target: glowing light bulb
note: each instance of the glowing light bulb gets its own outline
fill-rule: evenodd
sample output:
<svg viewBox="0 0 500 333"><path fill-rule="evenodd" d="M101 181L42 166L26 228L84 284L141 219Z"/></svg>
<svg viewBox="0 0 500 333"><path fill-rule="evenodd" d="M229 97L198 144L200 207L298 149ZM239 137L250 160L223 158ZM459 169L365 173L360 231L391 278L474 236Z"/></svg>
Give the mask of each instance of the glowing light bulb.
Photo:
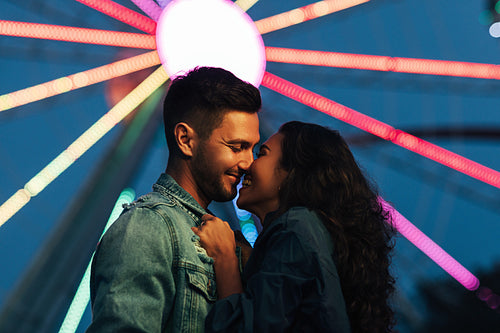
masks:
<svg viewBox="0 0 500 333"><path fill-rule="evenodd" d="M256 86L260 85L265 69L265 54L263 41L254 23L242 9L231 1L219 0L174 0L169 3L162 13L158 21L156 38L159 56L167 72L172 78L198 66L220 67L230 71L239 78Z"/></svg>
<svg viewBox="0 0 500 333"><path fill-rule="evenodd" d="M490 26L489 31L490 35L495 38L499 38L500 36L500 22L495 22Z"/></svg>

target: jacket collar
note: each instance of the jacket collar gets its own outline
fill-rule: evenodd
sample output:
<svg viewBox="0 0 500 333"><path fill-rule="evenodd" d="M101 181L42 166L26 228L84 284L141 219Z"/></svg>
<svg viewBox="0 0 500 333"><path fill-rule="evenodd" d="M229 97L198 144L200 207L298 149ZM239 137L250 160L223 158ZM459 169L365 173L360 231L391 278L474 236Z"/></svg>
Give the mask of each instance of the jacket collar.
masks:
<svg viewBox="0 0 500 333"><path fill-rule="evenodd" d="M207 211L185 190L169 175L165 173L162 173L157 181L153 186L153 190L159 193L164 196L169 197L173 199L181 204L200 218L202 215L207 214Z"/></svg>

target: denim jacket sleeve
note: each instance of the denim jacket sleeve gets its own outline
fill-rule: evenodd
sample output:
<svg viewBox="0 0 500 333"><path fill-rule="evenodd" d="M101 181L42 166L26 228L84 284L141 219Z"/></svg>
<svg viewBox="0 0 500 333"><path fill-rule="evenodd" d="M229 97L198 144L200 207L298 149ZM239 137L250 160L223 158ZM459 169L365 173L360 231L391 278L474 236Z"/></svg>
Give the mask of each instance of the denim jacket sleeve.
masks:
<svg viewBox="0 0 500 333"><path fill-rule="evenodd" d="M163 332L172 306L175 293L175 286L172 274L172 250L169 232L162 218L156 213L149 209L143 208L136 208L125 212L108 230L99 244L93 260L91 278L91 293L93 320L86 332L116 332L120 331L135 332Z"/></svg>

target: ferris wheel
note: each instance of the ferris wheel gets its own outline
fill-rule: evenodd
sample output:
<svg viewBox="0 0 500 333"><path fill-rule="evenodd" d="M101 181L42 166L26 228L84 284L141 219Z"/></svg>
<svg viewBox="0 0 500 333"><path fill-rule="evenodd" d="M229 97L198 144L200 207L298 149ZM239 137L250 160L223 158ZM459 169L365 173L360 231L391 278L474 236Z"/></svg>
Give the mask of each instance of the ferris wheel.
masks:
<svg viewBox="0 0 500 333"><path fill-rule="evenodd" d="M35 0L21 3L5 1L0 4L5 10L0 17L2 87L0 91L1 153L6 158L0 201L0 237L21 234L27 242L31 234L40 234L47 238L55 226L54 219L73 219L65 208L82 197L99 210L89 194L89 188L108 187L95 192L113 202L125 186L135 182L137 192L143 192L159 173L152 165L164 166L163 143L156 125L162 94L170 78L196 65L211 65L228 68L244 79L261 87L264 107L261 122L263 136L268 136L285 121L295 119L315 122L338 128L351 144L356 155L381 188L382 196L395 206L403 224L399 230L408 238L428 239L415 226L425 231L435 242L416 245L421 249L441 243L430 256L469 290L478 289L479 281L459 263L465 252L495 253L492 235L499 227L492 224L499 214L500 163L498 114L500 67L497 63L499 47L486 45L482 39L459 38L446 32L466 35L477 15L455 9L464 27L454 25L438 18L446 13L446 5L427 2L418 7L409 1L366 0L292 1L257 1L189 0L167 1L135 0L131 1L87 0L43 2ZM83 242L90 244L82 253L71 279L81 275L104 225L97 226L86 225L84 236L69 236L52 235L51 240L60 239L60 244ZM25 260L40 260L32 272L41 272L50 255L34 256L45 238L36 239ZM129 169L113 169L109 160L125 162L117 152L131 142L127 151L137 164ZM411 245L403 245L408 255L399 259L405 267L416 258L428 266L435 265ZM455 245L460 242L466 243L475 231L483 240L484 251L472 245L467 249ZM411 277L425 277L425 269L412 267ZM448 233L462 228L469 230L463 235L448 239ZM482 216L474 228L467 224L470 216ZM18 266L10 281L17 279L25 264ZM100 169L89 182L86 177L97 165ZM456 260L445 252L447 243L455 252ZM39 224L36 220L37 213L51 222ZM25 287L21 295L32 295L34 287ZM103 186L101 179L114 179ZM74 261L70 256L61 261ZM62 252L54 246L50 251Z"/></svg>

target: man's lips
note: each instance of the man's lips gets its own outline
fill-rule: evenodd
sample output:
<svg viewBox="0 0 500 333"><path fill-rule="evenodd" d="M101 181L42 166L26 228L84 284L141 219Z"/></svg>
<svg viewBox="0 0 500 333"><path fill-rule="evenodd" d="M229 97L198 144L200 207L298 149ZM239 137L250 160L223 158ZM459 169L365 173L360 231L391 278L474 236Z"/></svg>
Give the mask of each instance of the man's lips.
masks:
<svg viewBox="0 0 500 333"><path fill-rule="evenodd" d="M234 174L228 173L227 175L234 178L235 182L239 182L241 177L241 175L239 174Z"/></svg>

